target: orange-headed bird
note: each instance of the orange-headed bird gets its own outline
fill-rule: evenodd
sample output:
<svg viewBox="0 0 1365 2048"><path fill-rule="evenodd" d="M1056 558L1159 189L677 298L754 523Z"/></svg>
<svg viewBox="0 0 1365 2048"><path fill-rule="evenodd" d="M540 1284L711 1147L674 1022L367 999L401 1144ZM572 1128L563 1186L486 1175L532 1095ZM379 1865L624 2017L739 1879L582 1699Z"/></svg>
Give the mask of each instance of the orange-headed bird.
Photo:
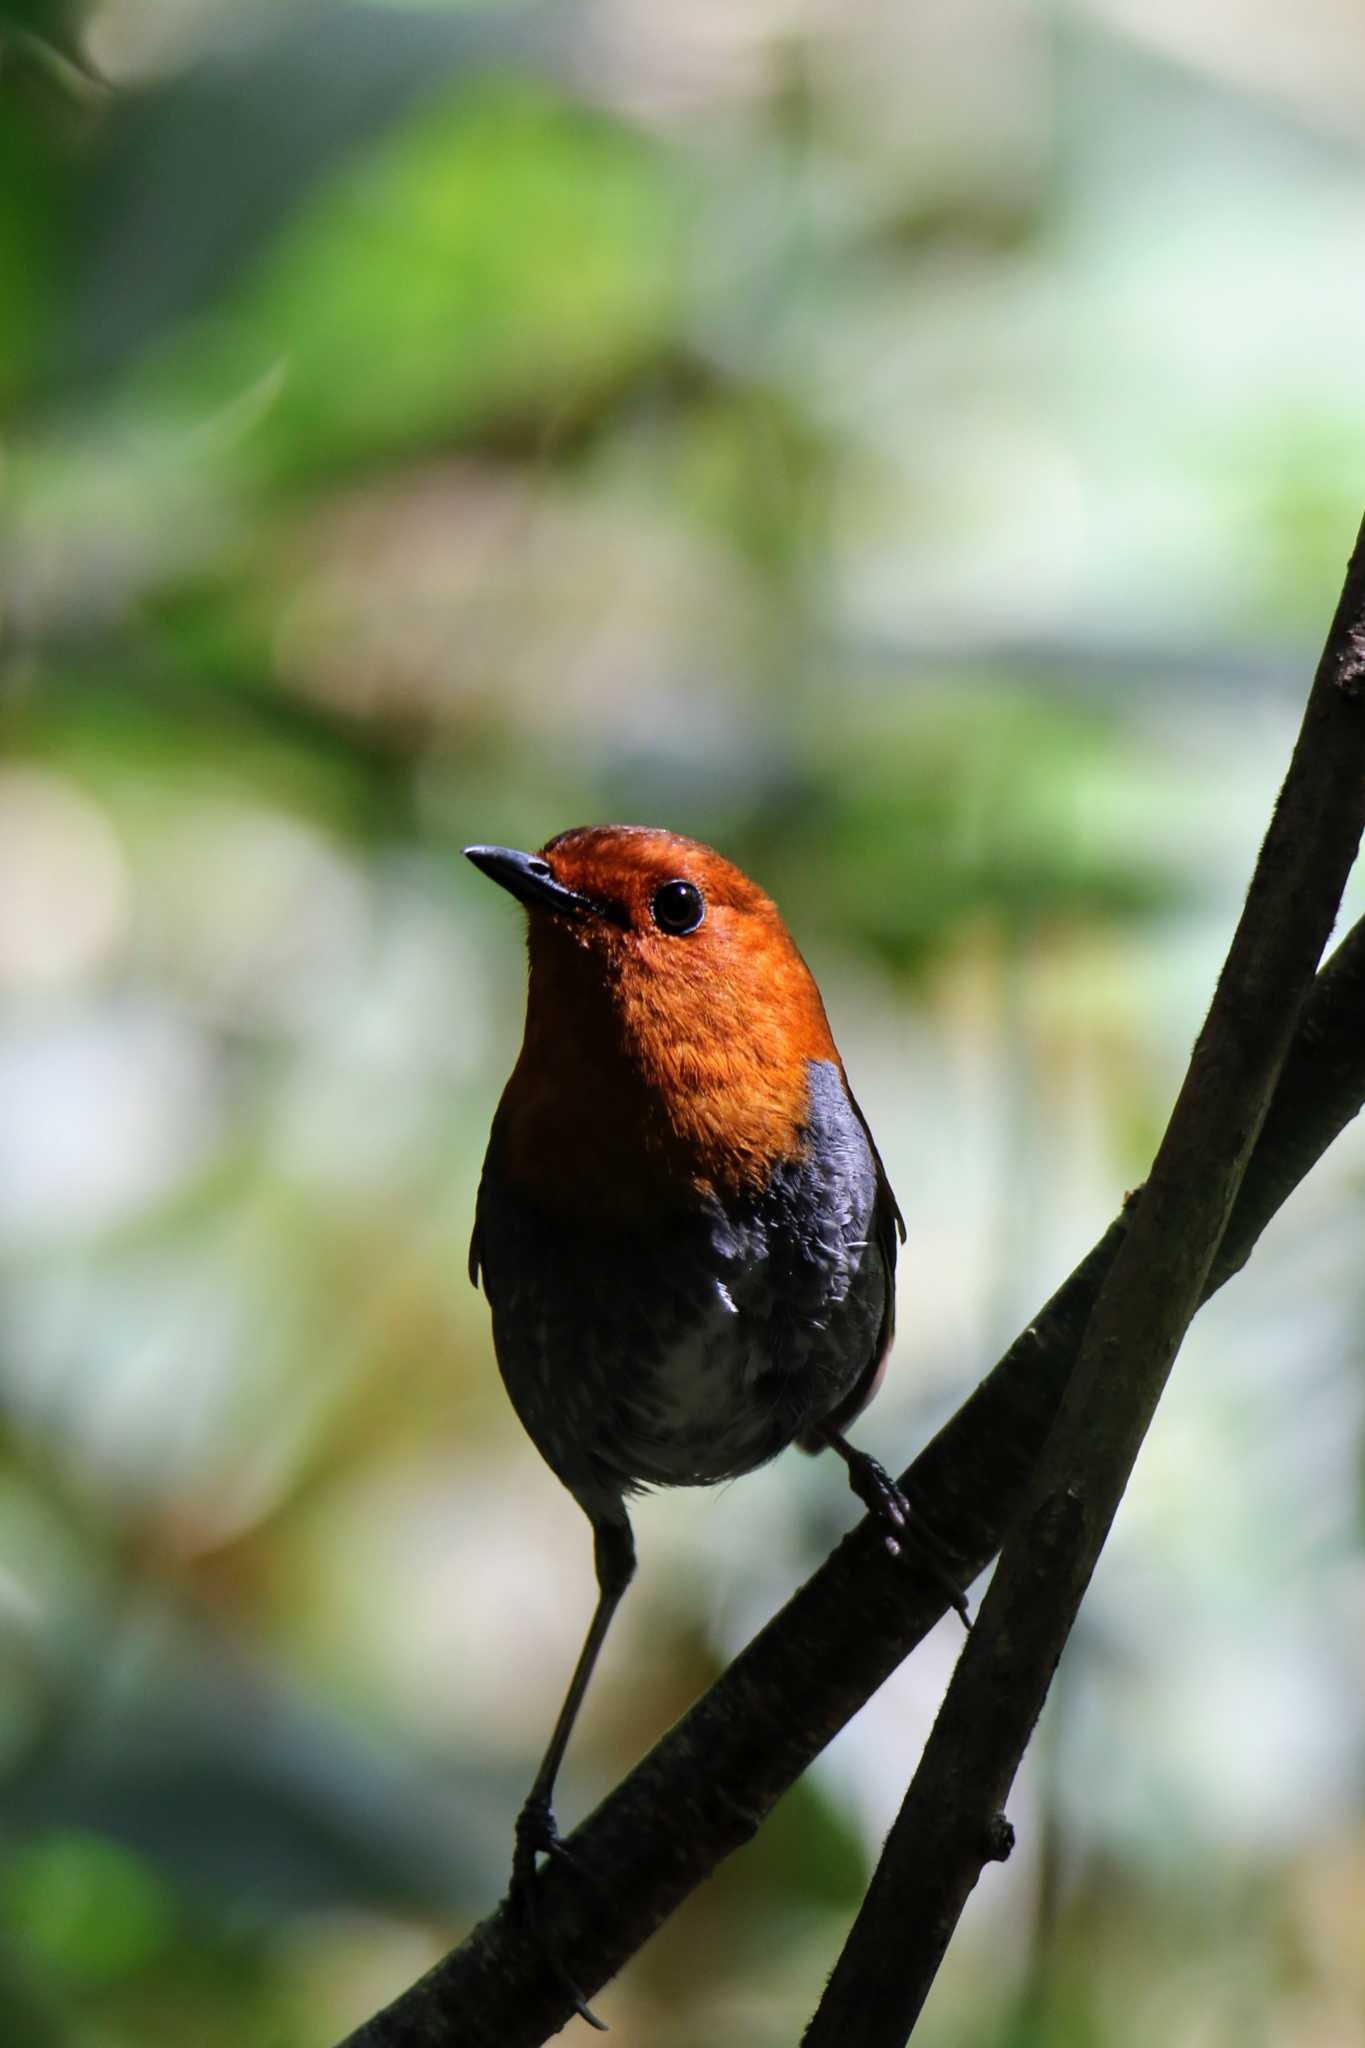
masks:
<svg viewBox="0 0 1365 2048"><path fill-rule="evenodd" d="M517 1824L512 1893L527 1900L538 1851L561 1851L551 1804L555 1777L611 1618L636 1566L626 1499L645 1486L711 1484L757 1468L790 1444L838 1452L860 1497L888 1523L890 1548L907 1532L908 1504L881 1468L842 1434L877 1388L892 1335L894 1275L903 1220L831 1034L819 991L772 900L741 871L707 846L660 829L602 825L563 832L536 853L470 846L466 856L528 910L529 986L524 1043L495 1115L479 1190L469 1269L490 1301L497 1358L513 1406L543 1457L591 1520L599 1598L560 1716Z"/></svg>

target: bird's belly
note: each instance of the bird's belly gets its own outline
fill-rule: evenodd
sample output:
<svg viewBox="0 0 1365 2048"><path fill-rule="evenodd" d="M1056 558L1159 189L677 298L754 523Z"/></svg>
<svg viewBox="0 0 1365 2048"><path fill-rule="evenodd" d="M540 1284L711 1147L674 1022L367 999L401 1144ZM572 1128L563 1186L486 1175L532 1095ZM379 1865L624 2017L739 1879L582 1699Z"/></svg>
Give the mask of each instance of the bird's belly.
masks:
<svg viewBox="0 0 1365 2048"><path fill-rule="evenodd" d="M522 1283L494 1306L497 1349L505 1383L524 1425L546 1459L580 1499L647 1486L706 1484L740 1475L764 1463L838 1407L874 1358L885 1309L886 1276L875 1243L859 1247L860 1256L818 1269L773 1258L771 1244L755 1247L755 1256L675 1255L639 1284L627 1277L633 1262L543 1256L524 1265Z"/></svg>
<svg viewBox="0 0 1365 2048"><path fill-rule="evenodd" d="M678 1485L710 1483L743 1473L767 1461L835 1408L861 1374L875 1345L882 1312L884 1284L875 1254L864 1273L855 1272L819 1302L795 1306L763 1264L753 1275L716 1279L675 1328L659 1330L620 1380L600 1432L598 1454L631 1484Z"/></svg>
<svg viewBox="0 0 1365 2048"><path fill-rule="evenodd" d="M606 1231L550 1218L486 1170L480 1198L479 1245L502 1377L524 1426L558 1476L584 1504L618 1497L639 1485L706 1484L752 1470L834 1413L874 1367L889 1335L890 1269L878 1227L875 1162L835 1067L813 1062L807 1140L799 1156L781 1165L761 1193L725 1203L713 1198L681 1210L657 1231Z"/></svg>

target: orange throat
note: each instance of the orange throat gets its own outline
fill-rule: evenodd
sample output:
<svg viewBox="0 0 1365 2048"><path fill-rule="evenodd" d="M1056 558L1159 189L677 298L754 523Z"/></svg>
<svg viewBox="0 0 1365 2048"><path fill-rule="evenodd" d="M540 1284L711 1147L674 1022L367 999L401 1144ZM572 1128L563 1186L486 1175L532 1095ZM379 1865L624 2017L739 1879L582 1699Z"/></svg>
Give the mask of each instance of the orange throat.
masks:
<svg viewBox="0 0 1365 2048"><path fill-rule="evenodd" d="M608 1227L624 1228L684 1210L703 1196L730 1197L761 1191L777 1166L800 1153L809 1095L808 1061L838 1059L815 984L790 941L773 956L743 957L740 972L653 977L635 972L628 954L605 964L558 930L537 933L533 925L526 1036L498 1113L499 1165L508 1178L559 1211Z"/></svg>

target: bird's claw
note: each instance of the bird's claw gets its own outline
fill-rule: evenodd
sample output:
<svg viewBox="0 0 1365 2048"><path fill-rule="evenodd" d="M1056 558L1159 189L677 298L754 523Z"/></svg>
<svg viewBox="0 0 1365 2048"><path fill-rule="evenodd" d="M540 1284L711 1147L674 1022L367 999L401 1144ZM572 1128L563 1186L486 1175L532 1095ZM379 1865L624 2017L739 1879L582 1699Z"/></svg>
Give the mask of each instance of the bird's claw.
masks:
<svg viewBox="0 0 1365 2048"><path fill-rule="evenodd" d="M850 1485L871 1513L887 1526L882 1539L891 1557L902 1557L907 1539L948 1598L965 1627L971 1627L970 1610L965 1593L954 1577L941 1544L920 1515L916 1514L901 1489L876 1459L861 1451L849 1467Z"/></svg>
<svg viewBox="0 0 1365 2048"><path fill-rule="evenodd" d="M524 1892L535 1874L537 1856L545 1854L581 1875L588 1875L579 1860L561 1837L553 1812L548 1803L529 1799L517 1816L513 1865L513 1890Z"/></svg>
<svg viewBox="0 0 1365 2048"><path fill-rule="evenodd" d="M592 1882L596 1881L562 1839L549 1802L530 1798L517 1816L510 1896L512 1907L522 1915L545 1962L579 2016L598 2031L608 2031L606 2024L594 2013L561 1958L542 1921L535 1891L538 1855L544 1854Z"/></svg>

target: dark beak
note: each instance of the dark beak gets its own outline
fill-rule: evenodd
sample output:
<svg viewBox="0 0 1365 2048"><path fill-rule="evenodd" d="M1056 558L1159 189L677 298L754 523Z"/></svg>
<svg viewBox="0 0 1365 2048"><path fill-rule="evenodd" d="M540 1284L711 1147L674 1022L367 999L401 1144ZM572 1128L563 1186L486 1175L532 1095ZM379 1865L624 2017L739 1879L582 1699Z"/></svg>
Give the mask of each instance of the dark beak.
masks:
<svg viewBox="0 0 1365 2048"><path fill-rule="evenodd" d="M590 899L571 890L555 880L548 862L542 856L495 846L472 845L463 849L465 856L483 873L506 890L529 909L540 909L578 917L588 914L598 907Z"/></svg>

